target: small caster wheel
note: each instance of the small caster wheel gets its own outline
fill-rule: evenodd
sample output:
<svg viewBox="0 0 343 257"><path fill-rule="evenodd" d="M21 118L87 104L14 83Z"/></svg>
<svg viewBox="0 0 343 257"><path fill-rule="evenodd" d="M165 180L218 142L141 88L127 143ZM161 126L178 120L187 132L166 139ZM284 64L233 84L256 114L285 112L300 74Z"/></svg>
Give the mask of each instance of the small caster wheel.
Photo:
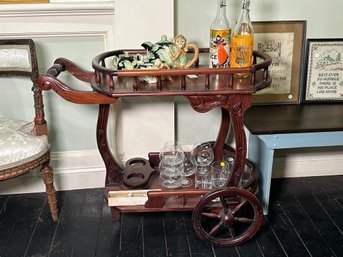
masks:
<svg viewBox="0 0 343 257"><path fill-rule="evenodd" d="M205 240L216 246L223 247L235 246L244 243L253 237L258 231L263 221L263 213L261 205L256 196L248 191L240 188L226 188L210 192L203 196L193 211L192 220L196 234L203 240Z"/></svg>

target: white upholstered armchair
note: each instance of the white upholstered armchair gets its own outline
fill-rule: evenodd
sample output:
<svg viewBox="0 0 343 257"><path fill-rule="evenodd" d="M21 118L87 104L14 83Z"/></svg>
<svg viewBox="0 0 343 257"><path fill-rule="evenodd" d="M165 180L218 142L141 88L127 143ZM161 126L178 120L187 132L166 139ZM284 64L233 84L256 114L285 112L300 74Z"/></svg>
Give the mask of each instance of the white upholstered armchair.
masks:
<svg viewBox="0 0 343 257"><path fill-rule="evenodd" d="M44 116L42 92L36 85L36 81L38 76L38 69L37 60L34 42L30 39L0 39L0 77L6 77L6 84L0 80L0 87L12 87L8 83L8 77L19 77L26 78L23 82L23 87L27 87L27 92L33 96L32 120L26 121L20 120L15 117L0 117L0 181L10 179L29 172L36 168L40 168L41 174L46 187L46 191L49 205L52 217L55 222L58 218L56 196L53 184L53 173L52 169L49 165L50 157L50 147L47 135L47 124ZM17 99L6 98L3 94L2 99L7 99L7 104L17 108L20 104Z"/></svg>

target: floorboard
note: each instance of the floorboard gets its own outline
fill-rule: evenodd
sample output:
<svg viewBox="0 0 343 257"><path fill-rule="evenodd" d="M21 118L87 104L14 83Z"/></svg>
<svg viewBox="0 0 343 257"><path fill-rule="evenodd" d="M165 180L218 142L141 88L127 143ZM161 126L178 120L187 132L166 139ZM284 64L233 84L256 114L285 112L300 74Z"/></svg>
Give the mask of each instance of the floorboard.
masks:
<svg viewBox="0 0 343 257"><path fill-rule="evenodd" d="M60 211L60 217L56 229L50 251L48 256L54 257L69 256L74 256L74 249L76 240L78 236L79 230L79 225L80 219L79 219L84 201L85 197L87 191L81 190L73 191L67 192L63 200L63 205Z"/></svg>
<svg viewBox="0 0 343 257"><path fill-rule="evenodd" d="M11 231L5 247L2 253L2 257L24 256L28 247L42 209L45 201L44 195L40 194L28 194L23 198L15 197L14 205L12 205L11 213L16 212L20 213L16 219L10 221L11 225ZM30 211L26 211L29 207ZM13 219L13 217L10 218Z"/></svg>
<svg viewBox="0 0 343 257"><path fill-rule="evenodd" d="M343 176L326 177L297 178L287 179L273 179L272 184L269 214L264 217L262 226L253 239L236 247L220 248L214 247L198 238L193 228L192 221L192 212L136 213L122 214L120 221L111 221L111 213L103 196L103 189L91 189L57 192L59 207L59 222L52 222L45 194L32 194L0 196L0 257L148 257L308 257L339 257L343 255Z"/></svg>
<svg viewBox="0 0 343 257"><path fill-rule="evenodd" d="M165 233L167 249L167 256L182 256L187 257L191 255L189 244L187 237L185 225L184 213L180 212L168 212L164 214L164 221Z"/></svg>
<svg viewBox="0 0 343 257"><path fill-rule="evenodd" d="M148 215L142 215L144 228L143 229L143 236L144 240L143 244L144 248L144 257L162 257L167 256L167 250L165 237L163 236L165 233L163 217L160 213L152 213Z"/></svg>
<svg viewBox="0 0 343 257"><path fill-rule="evenodd" d="M111 220L111 212L107 205L107 203L103 198L102 203L102 215L101 220L99 226L99 231L97 240L96 257L112 257L119 256L119 251L120 233L121 227L120 222Z"/></svg>
<svg viewBox="0 0 343 257"><path fill-rule="evenodd" d="M103 190L96 189L95 192L89 191L85 194L85 199L84 199L81 211L79 218L78 229L78 234L75 240L75 244L73 254L76 256L91 257L95 256L96 250L96 246L99 230L99 225L101 220L102 212L102 204L103 196L102 194Z"/></svg>
<svg viewBox="0 0 343 257"><path fill-rule="evenodd" d="M193 227L192 222L192 212L186 212L182 215L184 215L184 221L186 233L187 242L189 246L190 256L194 257L205 256L213 256L214 252L214 248L209 244L203 242L196 234Z"/></svg>
<svg viewBox="0 0 343 257"><path fill-rule="evenodd" d="M143 253L143 219L141 214L128 213L128 214L122 215L121 220L120 243L120 256L123 257L144 256Z"/></svg>
<svg viewBox="0 0 343 257"><path fill-rule="evenodd" d="M287 188L282 182L282 180L274 180L272 186L272 190L271 199L270 203L268 216L265 217L271 225L276 237L286 254L286 256L299 257L306 257L310 255L305 246L301 238L295 229L290 220L283 209L282 206L278 200L283 194L287 193Z"/></svg>
<svg viewBox="0 0 343 257"><path fill-rule="evenodd" d="M271 256L272 257L282 257L287 256L285 251L282 246L272 226L269 222L267 218L265 218L261 227L256 237L259 247L262 253L262 256L267 257Z"/></svg>
<svg viewBox="0 0 343 257"><path fill-rule="evenodd" d="M328 246L325 242L324 238L318 234L318 231L304 210L299 204L293 196L284 195L286 196L282 196L277 200L279 201L291 224L291 225L299 236L304 245L311 256L316 257L328 256L332 256L332 253Z"/></svg>
<svg viewBox="0 0 343 257"><path fill-rule="evenodd" d="M52 244L56 228L58 223L53 221L51 218L49 207L47 201L45 201L41 214L37 221L35 229L29 245L27 249L26 256L48 256L50 251L51 245Z"/></svg>

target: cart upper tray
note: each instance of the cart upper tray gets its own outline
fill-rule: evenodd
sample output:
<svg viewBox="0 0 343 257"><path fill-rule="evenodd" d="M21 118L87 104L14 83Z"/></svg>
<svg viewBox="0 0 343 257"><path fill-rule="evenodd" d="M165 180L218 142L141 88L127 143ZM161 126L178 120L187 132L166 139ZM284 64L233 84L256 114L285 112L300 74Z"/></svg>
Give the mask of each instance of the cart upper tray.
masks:
<svg viewBox="0 0 343 257"><path fill-rule="evenodd" d="M102 53L93 59L93 67L95 71L95 75L91 82L91 86L95 91L105 95L114 97L143 95L147 96L152 95L206 95L229 94L245 93L250 94L270 85L271 79L268 73L268 67L271 62L271 58L267 55L260 52L254 51L254 63L251 67L245 68L208 68L208 66L200 65L196 64L194 68L182 69L122 70L117 70L106 67L106 62L109 67L113 56L118 56L126 52L129 54L146 53L141 50L119 50ZM145 76L155 76L158 83L150 84L139 79ZM200 53L208 53L208 48L201 48ZM236 77L237 74L246 74L243 78Z"/></svg>

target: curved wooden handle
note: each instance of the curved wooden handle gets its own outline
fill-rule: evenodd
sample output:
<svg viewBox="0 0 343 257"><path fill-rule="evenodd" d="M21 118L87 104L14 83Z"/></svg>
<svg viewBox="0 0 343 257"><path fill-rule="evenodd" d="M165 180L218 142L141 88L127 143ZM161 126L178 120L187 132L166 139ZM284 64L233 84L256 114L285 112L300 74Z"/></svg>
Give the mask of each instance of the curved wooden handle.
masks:
<svg viewBox="0 0 343 257"><path fill-rule="evenodd" d="M42 75L38 77L37 86L43 90L53 90L64 99L70 102L80 104L110 104L116 102L117 98L113 98L108 96L103 95L93 91L81 91L73 89L56 78L50 75Z"/></svg>
<svg viewBox="0 0 343 257"><path fill-rule="evenodd" d="M193 48L194 52L194 54L192 60L188 61L186 65L185 64L185 68L189 68L192 65L198 60L199 54L199 49L197 45L193 43L189 43L188 42L187 47L190 48L188 47Z"/></svg>
<svg viewBox="0 0 343 257"><path fill-rule="evenodd" d="M53 90L64 99L70 102L81 104L111 104L116 102L117 98L112 97L108 96L92 91L84 91L76 90L57 79L61 72L67 71L73 76L79 80L84 82L91 83L91 81L94 76L94 72L90 72L83 69L79 67L69 60L64 58L59 58L55 60L55 61L53 66L48 69L47 74L42 75L38 77L37 84L38 87L43 90Z"/></svg>

